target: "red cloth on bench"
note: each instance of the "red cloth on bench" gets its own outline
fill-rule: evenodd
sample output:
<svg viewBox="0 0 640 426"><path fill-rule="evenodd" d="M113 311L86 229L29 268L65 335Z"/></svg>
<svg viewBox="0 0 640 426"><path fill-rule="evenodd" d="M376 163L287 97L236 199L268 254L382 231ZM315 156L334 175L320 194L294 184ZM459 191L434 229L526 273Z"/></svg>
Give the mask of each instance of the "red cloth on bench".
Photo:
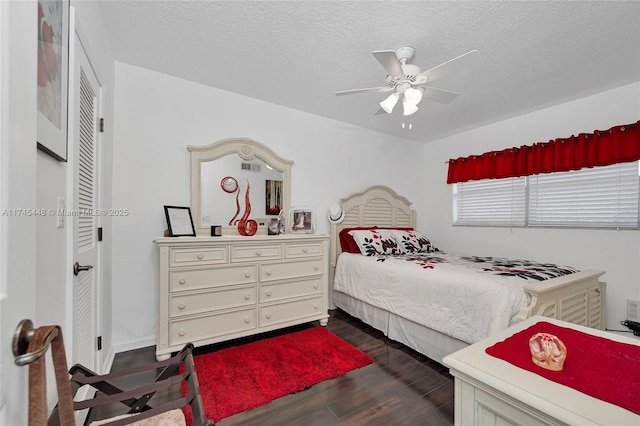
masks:
<svg viewBox="0 0 640 426"><path fill-rule="evenodd" d="M610 340L546 322L539 322L486 349L488 354L506 361L516 366L591 396L616 405L640 415L640 346ZM563 341L567 349L567 357L562 371L550 371L533 363L529 346L529 340L535 333L551 333Z"/></svg>

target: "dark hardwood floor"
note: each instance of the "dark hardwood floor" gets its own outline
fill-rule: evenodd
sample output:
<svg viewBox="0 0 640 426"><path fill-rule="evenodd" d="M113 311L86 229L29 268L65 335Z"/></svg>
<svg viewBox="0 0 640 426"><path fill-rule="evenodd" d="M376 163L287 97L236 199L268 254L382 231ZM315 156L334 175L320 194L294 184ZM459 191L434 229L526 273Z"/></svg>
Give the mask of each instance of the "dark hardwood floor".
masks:
<svg viewBox="0 0 640 426"><path fill-rule="evenodd" d="M380 332L339 310L330 311L331 318L326 328L374 358L374 363L331 380L324 381L302 392L285 396L263 406L222 419L217 425L370 425L432 425L437 426L453 424L453 402L454 390L453 379L445 367L395 341L389 340ZM154 347L149 347L116 355L112 371L154 361ZM281 331L211 346L203 349L209 351L283 333ZM172 393L156 395L150 405L177 397ZM89 420L114 414L103 411L90 413ZM292 328L296 330L317 325L318 322ZM148 379L143 377L138 379L143 383ZM130 386L136 383L126 383L121 385ZM180 388L173 391L179 396ZM203 351L198 347L196 354Z"/></svg>

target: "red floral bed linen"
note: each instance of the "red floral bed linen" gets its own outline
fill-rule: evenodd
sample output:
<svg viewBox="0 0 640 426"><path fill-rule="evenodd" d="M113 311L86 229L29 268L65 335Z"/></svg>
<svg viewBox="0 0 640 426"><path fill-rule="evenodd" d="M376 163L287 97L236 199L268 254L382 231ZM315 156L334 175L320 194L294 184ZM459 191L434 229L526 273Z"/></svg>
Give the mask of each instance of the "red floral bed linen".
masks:
<svg viewBox="0 0 640 426"><path fill-rule="evenodd" d="M334 289L405 318L468 343L474 343L512 324L520 308L529 302L523 285L577 272L575 268L553 264L500 258L458 255L437 251L429 253L415 253L400 255L365 256L360 254L342 253L338 258L334 283Z"/></svg>

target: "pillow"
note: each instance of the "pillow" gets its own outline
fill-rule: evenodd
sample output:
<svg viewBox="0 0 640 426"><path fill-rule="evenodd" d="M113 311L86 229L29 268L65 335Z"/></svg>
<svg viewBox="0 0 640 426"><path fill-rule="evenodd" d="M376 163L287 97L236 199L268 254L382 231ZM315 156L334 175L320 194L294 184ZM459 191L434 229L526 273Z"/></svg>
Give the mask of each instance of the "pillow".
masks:
<svg viewBox="0 0 640 426"><path fill-rule="evenodd" d="M374 229L367 230L352 230L349 233L353 238L362 254L368 256L372 256L384 254L399 254L400 252L397 242L391 230L379 229Z"/></svg>
<svg viewBox="0 0 640 426"><path fill-rule="evenodd" d="M376 226L370 226L368 227L354 227L346 228L342 229L339 233L339 240L341 247L342 252L353 253L361 253L360 249L350 233L351 231L358 230L385 229L393 229L411 231L414 229L410 227L404 228L379 228ZM400 246L398 248L401 253L404 252Z"/></svg>
<svg viewBox="0 0 640 426"><path fill-rule="evenodd" d="M368 230L377 229L373 226L371 227L356 227L346 228L342 229L339 233L339 239L342 251L342 252L353 253L361 253L359 248L352 235L348 234L352 231L357 230Z"/></svg>
<svg viewBox="0 0 640 426"><path fill-rule="evenodd" d="M413 230L409 231L395 229L391 231L398 244L399 248L405 253L429 253L437 250L424 235L417 231Z"/></svg>

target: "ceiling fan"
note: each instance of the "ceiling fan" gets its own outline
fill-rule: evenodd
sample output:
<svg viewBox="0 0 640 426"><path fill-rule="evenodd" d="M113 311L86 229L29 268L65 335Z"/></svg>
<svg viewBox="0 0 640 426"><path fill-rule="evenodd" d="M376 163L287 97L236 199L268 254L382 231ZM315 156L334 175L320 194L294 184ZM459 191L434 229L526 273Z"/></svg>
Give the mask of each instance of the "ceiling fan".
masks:
<svg viewBox="0 0 640 426"><path fill-rule="evenodd" d="M372 92L383 93L394 92L380 103L380 107L376 114L391 113L397 102L402 98L403 104L403 112L405 116L415 113L418 109L418 103L424 98L447 104L457 97L458 93L427 86L441 77L460 71L477 63L481 58L478 50L473 50L441 64L424 72L416 65L409 63L414 57L415 51L414 47L402 47L396 50L388 50L374 51L373 55L387 72L387 86L349 90L334 92L338 96Z"/></svg>

